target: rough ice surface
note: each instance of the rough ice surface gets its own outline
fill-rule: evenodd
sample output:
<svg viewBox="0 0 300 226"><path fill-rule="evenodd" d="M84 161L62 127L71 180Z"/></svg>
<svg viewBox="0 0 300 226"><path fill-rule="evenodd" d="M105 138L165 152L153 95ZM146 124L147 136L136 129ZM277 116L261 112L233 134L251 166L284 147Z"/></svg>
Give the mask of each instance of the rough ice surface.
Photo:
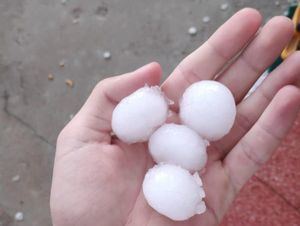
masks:
<svg viewBox="0 0 300 226"><path fill-rule="evenodd" d="M156 129L165 122L168 114L168 104L166 99L161 91L159 87L152 87L146 86L139 89L130 95L124 98L116 107L113 112L112 117L112 128L117 137L124 142L129 143L133 143L147 141L151 135L154 131Z"/></svg>
<svg viewBox="0 0 300 226"><path fill-rule="evenodd" d="M188 171L178 166L166 164L158 164L148 171L144 179L143 188L144 195L149 205L159 213L175 221L183 221L188 219L197 214L205 213L206 207L204 201L202 200L205 196L204 189L199 185L202 184L200 177L197 178L189 173Z"/></svg>
<svg viewBox="0 0 300 226"><path fill-rule="evenodd" d="M200 170L204 167L207 160L206 143L196 132L184 125L170 124L165 124L155 131L150 138L149 143L149 151L153 158L156 163L168 163L178 165L182 167L191 171L195 171Z"/></svg>
<svg viewBox="0 0 300 226"><path fill-rule="evenodd" d="M187 88L182 97L180 104L180 116L182 123L186 125L196 131L202 137L207 140L212 141L218 140L227 134L233 126L236 114L236 108L234 98L230 90L225 86L219 82L213 81L204 80L193 84Z"/></svg>

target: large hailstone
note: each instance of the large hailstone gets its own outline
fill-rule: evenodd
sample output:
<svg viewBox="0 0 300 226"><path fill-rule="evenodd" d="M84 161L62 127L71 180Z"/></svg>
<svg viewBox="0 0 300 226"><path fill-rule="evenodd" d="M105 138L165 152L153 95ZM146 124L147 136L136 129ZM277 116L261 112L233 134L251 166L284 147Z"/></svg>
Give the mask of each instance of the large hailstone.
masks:
<svg viewBox="0 0 300 226"><path fill-rule="evenodd" d="M147 141L151 135L154 131L156 129L165 122L168 115L168 105L167 100L164 96L159 87L150 87L146 86L139 89L130 95L121 100L114 110L112 116L112 127L113 131L121 141L128 143L133 143Z"/></svg>
<svg viewBox="0 0 300 226"><path fill-rule="evenodd" d="M218 140L227 134L233 126L236 114L236 110L235 101L233 96L231 92L227 87L220 83L215 81L210 81L201 81L193 84L187 88L182 97L180 104L180 117L182 122L189 127L196 131L202 137L207 140L212 141Z"/></svg>
<svg viewBox="0 0 300 226"><path fill-rule="evenodd" d="M162 162L167 163L178 165L182 167L191 171L197 171L203 168L207 160L207 156L206 149L207 142L202 139L196 132L184 125L170 124L165 124L155 131L150 138L148 146L149 146L149 150L155 162L160 163Z"/></svg>
<svg viewBox="0 0 300 226"><path fill-rule="evenodd" d="M202 199L206 196L202 187L202 181L197 173L192 176L188 171L178 166L166 164L161 164L155 166L147 172L144 179L143 186L143 193L149 205L155 210L161 214L173 220L178 221L186 220L197 214L205 213L206 207L204 202Z"/></svg>

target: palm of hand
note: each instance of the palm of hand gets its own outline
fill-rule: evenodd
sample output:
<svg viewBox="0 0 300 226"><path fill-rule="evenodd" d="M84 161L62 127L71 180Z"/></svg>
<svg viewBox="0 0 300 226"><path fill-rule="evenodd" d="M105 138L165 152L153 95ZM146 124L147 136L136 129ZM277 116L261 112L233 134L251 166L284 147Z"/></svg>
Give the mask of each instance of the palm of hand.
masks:
<svg viewBox="0 0 300 226"><path fill-rule="evenodd" d="M64 182L60 182L61 185L57 194L63 196L62 201L72 207L71 216L60 216L63 218L71 218L79 225L97 225L93 222L102 222L98 225L147 225L177 225L173 222L155 212L145 201L141 188L144 176L148 168L154 164L148 152L146 144L140 144L128 145L116 140L114 145L98 144L97 142L90 144L85 144L80 147L72 148L72 152L61 156L56 159L56 170L69 172L69 179L77 183L68 184L64 188ZM220 160L212 161L202 178L205 185L205 190L207 194L206 203L209 208L207 212L181 225L196 225L200 222L204 222L208 225L216 225L224 211L234 196L234 190ZM72 140L69 144L64 144L72 146ZM65 197L66 192L69 196Z"/></svg>
<svg viewBox="0 0 300 226"><path fill-rule="evenodd" d="M58 139L51 198L51 208L54 225L102 225L106 226L139 225L171 226L176 225L188 226L199 225L217 225L233 200L236 194L253 173L267 160L286 133L297 115L300 95L296 87L286 86L297 81L297 72L299 68L295 62L300 57L296 55L288 60L270 76L256 92L245 101L241 101L261 72L273 61L292 35L290 22L283 18L275 18L261 32L246 49L244 54L224 72L217 80L224 83L232 90L238 105L238 116L232 131L220 141L212 144L208 150L209 158L209 163L202 175L206 196L205 201L208 209L204 214L196 216L185 222L174 222L155 212L146 202L142 193L141 187L145 173L154 164L149 154L145 143L127 145L112 137L110 124L111 114L116 103L124 97L145 84L154 85L159 84L161 70L159 66L154 63L129 74L109 79L102 82L97 86L88 100L81 110L62 132ZM255 33L260 23L260 17L256 11L248 9L238 13L225 24L207 43L181 63L165 83L162 88L171 99L177 100L184 90L190 83L203 79L214 79L213 75L231 58L239 52ZM228 39L234 40L236 46L218 46L221 42L219 37L225 38L224 33L234 24L241 35L233 34ZM251 56L251 51L267 44L275 47L269 52L261 50L261 54L269 60L264 62ZM237 86L234 75L239 70L248 75L247 79ZM201 75L201 63L210 62L211 58L216 60L214 68L206 65L206 75ZM266 44L265 36L271 29L276 39ZM280 76L286 68L290 68L284 79ZM254 64L264 65L260 68L254 68ZM286 34L281 34L283 29Z"/></svg>

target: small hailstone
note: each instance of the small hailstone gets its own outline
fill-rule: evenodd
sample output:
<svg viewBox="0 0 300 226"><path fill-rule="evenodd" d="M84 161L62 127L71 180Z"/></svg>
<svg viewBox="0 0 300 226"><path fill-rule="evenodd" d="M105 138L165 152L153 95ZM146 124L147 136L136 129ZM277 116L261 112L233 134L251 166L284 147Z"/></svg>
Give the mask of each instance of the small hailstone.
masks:
<svg viewBox="0 0 300 226"><path fill-rule="evenodd" d="M143 193L149 205L155 210L161 214L175 221L183 221L188 219L197 214L205 213L206 209L203 199L205 197L205 193L202 187L202 182L198 174L192 175L186 170L178 166L166 164L159 164L150 169L145 176L143 183Z"/></svg>
<svg viewBox="0 0 300 226"><path fill-rule="evenodd" d="M111 58L111 53L109 51L105 51L103 54L103 58L107 60Z"/></svg>
<svg viewBox="0 0 300 226"><path fill-rule="evenodd" d="M203 17L202 21L205 23L211 22L210 21L210 17L208 16L204 16L206 17Z"/></svg>
<svg viewBox="0 0 300 226"><path fill-rule="evenodd" d="M196 35L198 31L196 27L193 26L189 28L188 33L192 36Z"/></svg>
<svg viewBox="0 0 300 226"><path fill-rule="evenodd" d="M24 216L22 212L19 212L15 213L14 219L17 221L23 221L24 220Z"/></svg>
<svg viewBox="0 0 300 226"><path fill-rule="evenodd" d="M178 165L188 170L192 171L196 171L201 170L204 166L207 160L206 143L196 132L189 128L183 125L171 124L165 124L153 133L149 141L149 151L156 163L166 163Z"/></svg>
<svg viewBox="0 0 300 226"><path fill-rule="evenodd" d="M227 134L233 126L236 114L236 110L235 101L233 96L231 92L227 87L220 83L215 81L201 81L194 84L187 88L182 97L180 104L180 117L182 122L189 127L197 132L201 137L210 141L218 140Z"/></svg>
<svg viewBox="0 0 300 226"><path fill-rule="evenodd" d="M78 24L79 23L79 19L78 18L74 18L72 21L73 24Z"/></svg>
<svg viewBox="0 0 300 226"><path fill-rule="evenodd" d="M168 115L168 104L166 99L159 87L150 87L146 86L139 89L130 95L124 98L116 107L113 112L112 117L112 127L113 131L117 136L121 140L127 143L131 143L142 142L147 141L153 132L160 126L165 122Z"/></svg>
<svg viewBox="0 0 300 226"><path fill-rule="evenodd" d="M224 11L225 11L229 8L229 4L227 3L223 3L222 5L221 3L220 9Z"/></svg>
<svg viewBox="0 0 300 226"><path fill-rule="evenodd" d="M11 181L14 182L18 182L20 179L20 175L14 175L16 176L12 177Z"/></svg>

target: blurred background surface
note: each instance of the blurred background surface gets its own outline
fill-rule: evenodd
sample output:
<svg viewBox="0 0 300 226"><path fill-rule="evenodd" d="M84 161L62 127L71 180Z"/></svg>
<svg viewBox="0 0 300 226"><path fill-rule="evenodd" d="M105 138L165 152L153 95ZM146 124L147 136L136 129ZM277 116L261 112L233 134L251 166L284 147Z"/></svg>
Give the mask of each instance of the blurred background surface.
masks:
<svg viewBox="0 0 300 226"><path fill-rule="evenodd" d="M239 9L248 6L260 9L266 22L271 16L283 14L289 3L285 0L278 1L270 0L160 0L145 1L136 0L0 0L0 226L46 226L51 225L49 210L49 197L52 169L56 138L59 132L78 110L97 82L104 78L133 70L151 61L157 61L162 65L165 79L179 61L202 43L227 19ZM222 224L223 226L256 225L280 225L293 226L300 225L300 117L293 130L269 163L253 177L236 200ZM196 35L189 35L188 30L194 26L198 31Z"/></svg>

